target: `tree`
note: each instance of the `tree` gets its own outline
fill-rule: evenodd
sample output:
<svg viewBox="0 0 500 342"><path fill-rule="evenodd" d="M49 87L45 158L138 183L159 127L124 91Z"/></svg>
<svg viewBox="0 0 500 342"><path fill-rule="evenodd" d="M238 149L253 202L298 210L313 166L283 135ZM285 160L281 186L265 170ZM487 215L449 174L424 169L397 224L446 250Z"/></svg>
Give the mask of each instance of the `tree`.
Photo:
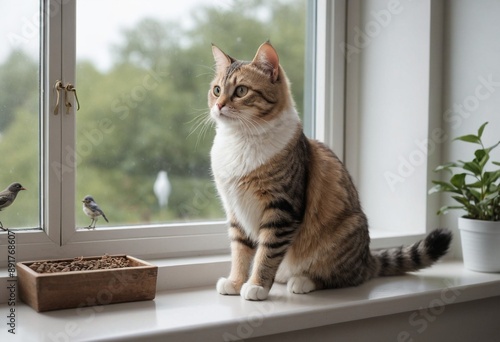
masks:
<svg viewBox="0 0 500 342"><path fill-rule="evenodd" d="M16 111L31 100L32 106L34 103L34 110L38 110L37 105L34 100L38 100L39 78L39 73L38 66L27 54L20 50L13 50L5 62L0 68L0 96L0 134L6 131L14 119Z"/></svg>

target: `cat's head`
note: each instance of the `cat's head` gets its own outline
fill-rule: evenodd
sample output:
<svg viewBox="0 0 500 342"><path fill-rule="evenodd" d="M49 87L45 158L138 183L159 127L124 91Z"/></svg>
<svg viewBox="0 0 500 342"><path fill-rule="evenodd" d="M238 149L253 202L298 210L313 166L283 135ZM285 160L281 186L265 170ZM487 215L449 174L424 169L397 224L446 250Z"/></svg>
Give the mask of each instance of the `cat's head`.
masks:
<svg viewBox="0 0 500 342"><path fill-rule="evenodd" d="M236 126L255 133L288 110L294 108L294 103L290 93L288 80L279 63L278 54L270 43L266 42L260 46L253 60L249 62L236 60L225 53L216 46L211 46L216 64L216 73L208 93L208 101L211 117L216 121L217 125Z"/></svg>

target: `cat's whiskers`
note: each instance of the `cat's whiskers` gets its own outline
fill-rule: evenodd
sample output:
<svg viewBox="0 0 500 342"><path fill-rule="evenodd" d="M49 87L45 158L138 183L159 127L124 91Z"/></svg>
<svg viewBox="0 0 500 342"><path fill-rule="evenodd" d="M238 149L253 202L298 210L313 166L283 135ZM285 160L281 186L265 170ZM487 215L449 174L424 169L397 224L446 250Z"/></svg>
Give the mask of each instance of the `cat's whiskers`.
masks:
<svg viewBox="0 0 500 342"><path fill-rule="evenodd" d="M261 122L266 124L269 126L266 128L272 128L272 125L268 122L267 121L257 117L254 117L250 118L242 115L241 118L246 128L250 131L250 135L256 135L256 136L264 134L267 130L261 123ZM262 121L259 122L254 119L258 119Z"/></svg>
<svg viewBox="0 0 500 342"><path fill-rule="evenodd" d="M206 72L202 72L198 73L195 77L207 76L211 76L216 73L216 69L215 65L211 67L205 65L199 64L198 63L197 67L207 70Z"/></svg>
<svg viewBox="0 0 500 342"><path fill-rule="evenodd" d="M266 137L266 142L267 146L275 150L280 150L282 147L276 138L280 138L274 134L266 134L269 130L266 128L272 129L273 125L269 122L261 118L255 117L250 118L242 116L242 123L245 127L245 132L250 136L256 137L260 140L263 135L267 136ZM263 127L265 123L269 127ZM250 132L250 134L247 133Z"/></svg>
<svg viewBox="0 0 500 342"><path fill-rule="evenodd" d="M203 128L203 124L204 126L210 118L207 119L207 113L205 109L201 114L196 115L194 118L187 122L185 123L192 126L192 128L187 137L190 137L199 127Z"/></svg>
<svg viewBox="0 0 500 342"><path fill-rule="evenodd" d="M206 110L203 111L203 112L195 117L191 120L186 123L187 124L192 124L194 123L193 127L187 137L188 138L199 129L200 129L195 146L195 148L197 148L201 140L208 131L209 127L210 129L214 124L213 120L211 120L210 115L210 114L206 112Z"/></svg>
<svg viewBox="0 0 500 342"><path fill-rule="evenodd" d="M269 126L268 127L262 129L270 128L268 129L272 129L273 127L273 126L269 121L262 119L264 118L259 117L255 117L254 119L257 124L261 127L263 127L265 125Z"/></svg>
<svg viewBox="0 0 500 342"><path fill-rule="evenodd" d="M245 116L241 116L241 121L245 127L246 131L248 131L252 134L249 135L259 135L263 132L258 131L261 127L254 122L249 118L248 118Z"/></svg>

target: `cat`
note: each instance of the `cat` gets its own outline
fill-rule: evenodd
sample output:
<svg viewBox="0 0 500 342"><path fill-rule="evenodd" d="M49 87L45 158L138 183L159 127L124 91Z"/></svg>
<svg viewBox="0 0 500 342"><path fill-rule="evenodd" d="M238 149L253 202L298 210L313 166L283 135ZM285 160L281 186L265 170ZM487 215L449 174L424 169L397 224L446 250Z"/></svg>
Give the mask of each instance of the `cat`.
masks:
<svg viewBox="0 0 500 342"><path fill-rule="evenodd" d="M251 62L236 60L212 44L212 50L215 61L215 75L208 93L211 120L215 121L216 133L211 151L211 167L215 183L228 219L232 259L230 275L217 281L217 291L224 295L240 295L247 300L265 300L274 281L287 284L288 292L302 294L316 290L360 285L373 277L399 275L430 266L447 252L452 236L448 230L435 229L424 239L411 245L380 251L371 251L367 219L361 208L357 190L343 164L325 144L305 137L291 94L289 81L279 62L278 54L270 42L262 44Z"/></svg>

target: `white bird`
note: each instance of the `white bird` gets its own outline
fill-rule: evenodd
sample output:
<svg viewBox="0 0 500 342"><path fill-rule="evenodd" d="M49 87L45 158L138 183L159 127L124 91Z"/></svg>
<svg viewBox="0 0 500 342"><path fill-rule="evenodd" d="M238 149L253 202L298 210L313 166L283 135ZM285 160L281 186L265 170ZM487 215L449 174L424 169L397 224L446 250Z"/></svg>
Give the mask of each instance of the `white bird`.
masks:
<svg viewBox="0 0 500 342"><path fill-rule="evenodd" d="M171 192L171 185L168 178L167 172L162 170L158 174L153 189L156 196L158 200L159 207L164 208L167 206L169 197Z"/></svg>

